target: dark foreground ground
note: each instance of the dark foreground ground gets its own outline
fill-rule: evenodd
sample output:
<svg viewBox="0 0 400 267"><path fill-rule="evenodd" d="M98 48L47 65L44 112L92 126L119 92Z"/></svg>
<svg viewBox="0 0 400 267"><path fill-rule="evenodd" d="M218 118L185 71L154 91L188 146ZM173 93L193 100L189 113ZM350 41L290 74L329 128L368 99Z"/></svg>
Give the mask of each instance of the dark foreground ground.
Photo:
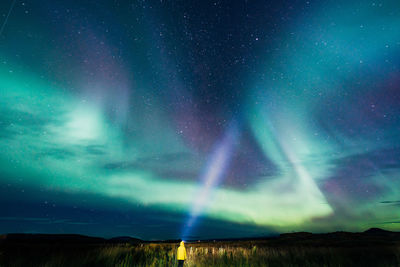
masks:
<svg viewBox="0 0 400 267"><path fill-rule="evenodd" d="M326 234L295 233L291 234L284 234L274 238L251 240L219 241L209 241L186 243L188 258L184 266L364 266L400 266L400 233L383 231L379 229L371 229L362 233L354 233L338 232ZM73 235L14 235L0 235L0 266L177 266L175 255L178 243L158 242L152 243L130 238L118 238L109 240Z"/></svg>

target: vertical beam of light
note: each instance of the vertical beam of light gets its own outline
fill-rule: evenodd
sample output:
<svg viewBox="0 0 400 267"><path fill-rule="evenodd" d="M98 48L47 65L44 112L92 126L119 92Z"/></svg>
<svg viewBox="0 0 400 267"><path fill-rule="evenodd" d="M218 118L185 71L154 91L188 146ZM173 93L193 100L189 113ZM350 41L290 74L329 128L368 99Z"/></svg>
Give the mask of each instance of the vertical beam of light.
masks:
<svg viewBox="0 0 400 267"><path fill-rule="evenodd" d="M228 129L222 139L215 146L205 167L205 171L201 174L200 179L201 183L192 203L192 207L184 227L182 238L188 238L196 223L198 218L211 201L212 195L216 188L221 182L225 175L232 157L233 149L239 133L237 125L234 122Z"/></svg>

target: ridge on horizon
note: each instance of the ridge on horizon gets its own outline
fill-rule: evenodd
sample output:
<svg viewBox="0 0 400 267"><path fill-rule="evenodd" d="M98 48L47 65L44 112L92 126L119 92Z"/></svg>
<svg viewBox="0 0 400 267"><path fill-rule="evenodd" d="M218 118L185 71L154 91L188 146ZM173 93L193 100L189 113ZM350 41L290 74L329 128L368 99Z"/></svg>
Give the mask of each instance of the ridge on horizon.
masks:
<svg viewBox="0 0 400 267"><path fill-rule="evenodd" d="M9 241L36 241L51 242L60 241L68 243L73 243L73 241L79 241L83 243L159 243L178 243L183 239L172 239L146 240L129 236L119 236L107 238L77 234L59 234L37 233L7 233L5 234L0 234L0 244ZM203 239L188 239L184 241L188 243L205 242L234 241L244 241L261 240L280 239L315 237L322 237L329 235L341 235L345 234L352 235L395 235L399 235L400 239L400 232L391 231L374 227L361 232L338 231L319 233L305 232L307 231L281 233L276 235L254 237L232 238L219 238L215 239L211 238Z"/></svg>

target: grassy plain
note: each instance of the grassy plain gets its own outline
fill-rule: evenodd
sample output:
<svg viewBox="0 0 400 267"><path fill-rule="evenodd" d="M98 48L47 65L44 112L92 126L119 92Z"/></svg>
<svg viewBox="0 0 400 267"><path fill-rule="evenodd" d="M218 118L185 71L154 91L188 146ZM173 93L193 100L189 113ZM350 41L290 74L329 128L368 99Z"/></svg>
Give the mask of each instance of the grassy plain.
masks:
<svg viewBox="0 0 400 267"><path fill-rule="evenodd" d="M397 238L347 233L320 235L300 234L262 240L216 241L198 242L186 244L187 254L186 266L337 266L400 266L400 242ZM16 242L0 246L0 266L136 266L177 266L176 257L177 243L150 243L146 242L109 244L110 243L88 244L57 244L33 243L25 244Z"/></svg>

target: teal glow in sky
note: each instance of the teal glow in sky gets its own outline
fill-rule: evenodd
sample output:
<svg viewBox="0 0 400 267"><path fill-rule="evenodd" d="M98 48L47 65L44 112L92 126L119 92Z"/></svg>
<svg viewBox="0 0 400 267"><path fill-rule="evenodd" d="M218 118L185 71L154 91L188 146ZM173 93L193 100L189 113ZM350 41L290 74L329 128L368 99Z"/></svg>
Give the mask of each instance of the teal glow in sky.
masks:
<svg viewBox="0 0 400 267"><path fill-rule="evenodd" d="M100 236L130 235L146 239L244 237L291 231L323 232L340 230L359 231L371 227L400 230L400 4L396 1L270 1L246 1L234 3L227 1L86 1L16 1L3 1L0 5L0 18L4 27L0 38L0 228L5 232L79 233Z"/></svg>

